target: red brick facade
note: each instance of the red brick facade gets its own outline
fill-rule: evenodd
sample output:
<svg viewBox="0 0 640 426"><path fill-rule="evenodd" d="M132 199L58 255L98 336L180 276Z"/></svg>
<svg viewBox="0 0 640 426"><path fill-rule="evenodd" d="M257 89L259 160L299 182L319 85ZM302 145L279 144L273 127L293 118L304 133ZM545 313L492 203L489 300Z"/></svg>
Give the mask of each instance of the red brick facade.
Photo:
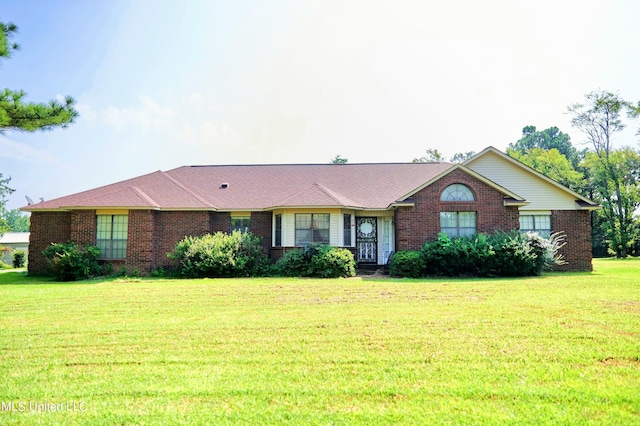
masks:
<svg viewBox="0 0 640 426"><path fill-rule="evenodd" d="M477 231L488 233L499 229L506 231L519 228L519 212L516 206L504 206L504 194L461 170L455 170L412 196L413 207L400 207L395 211L396 241L395 250L418 249L427 241L435 239L440 231L440 211L476 211ZM136 271L145 274L159 267L170 267L173 263L167 256L179 241L188 235L197 236L218 231L229 232L231 213L202 211L173 211L129 210L127 258L123 260L110 261L114 271L119 271L124 266L129 273ZM72 241L82 244L96 244L96 210L78 210L71 212L33 212L31 218L31 233L28 268L30 273L46 273L47 263L41 253L50 243ZM552 232L563 232L566 236L566 245L562 251L568 263L561 270L591 271L590 211L552 211ZM271 248L272 238L272 212L252 212L251 217L251 231L262 239L265 252L271 251L272 258L279 258L284 252L283 248ZM443 190L453 183L464 184L472 190L477 200L468 202L441 202L440 198Z"/></svg>
<svg viewBox="0 0 640 426"><path fill-rule="evenodd" d="M592 271L592 252L590 212L583 210L578 211L552 210L551 222L552 232L562 232L565 236L566 245L559 251L564 257L567 264L556 269L566 271Z"/></svg>
<svg viewBox="0 0 640 426"><path fill-rule="evenodd" d="M396 250L419 249L426 241L436 239L440 229L440 212L449 211L463 211L476 212L477 232L491 232L498 229L503 230L519 229L519 214L517 206L504 207L504 195L488 185L461 171L456 170L410 197L415 205L411 207L399 207L396 212ZM441 194L446 187L455 183L463 184L469 187L474 193L476 201L468 202L446 202L440 201Z"/></svg>
<svg viewBox="0 0 640 426"><path fill-rule="evenodd" d="M71 232L71 218L72 214L69 212L32 212L30 219L30 224L29 255L28 269L30 273L46 273L48 265L47 261L41 253L53 242L66 242L70 240Z"/></svg>
<svg viewBox="0 0 640 426"><path fill-rule="evenodd" d="M128 235L127 258L122 260L109 260L113 271L120 271L124 266L129 274L135 271L145 274L159 267L170 267L173 263L166 255L174 249L176 244L186 236L198 236L219 231L230 232L230 214L204 211L175 211L161 212L149 210L130 210L128 217ZM34 212L31 217L31 234L29 264L29 272L34 274L45 273L47 268L47 262L41 253L51 243L73 241L82 245L92 245L96 243L96 210L79 210L71 212ZM270 249L272 224L270 212L254 212L251 216L251 229L254 234L263 238L265 253Z"/></svg>

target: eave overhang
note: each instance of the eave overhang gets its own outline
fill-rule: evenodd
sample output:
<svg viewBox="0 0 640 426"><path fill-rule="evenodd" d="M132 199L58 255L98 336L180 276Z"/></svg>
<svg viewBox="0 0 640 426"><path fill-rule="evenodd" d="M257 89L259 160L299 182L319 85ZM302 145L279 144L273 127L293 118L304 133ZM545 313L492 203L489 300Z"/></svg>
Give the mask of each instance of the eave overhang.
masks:
<svg viewBox="0 0 640 426"><path fill-rule="evenodd" d="M593 211L601 209L602 207L601 205L593 203L589 203L582 200L576 200L576 203L578 210L584 210Z"/></svg>
<svg viewBox="0 0 640 426"><path fill-rule="evenodd" d="M503 203L505 207L513 206L522 207L520 206L525 206L530 204L530 201L510 198L504 198Z"/></svg>

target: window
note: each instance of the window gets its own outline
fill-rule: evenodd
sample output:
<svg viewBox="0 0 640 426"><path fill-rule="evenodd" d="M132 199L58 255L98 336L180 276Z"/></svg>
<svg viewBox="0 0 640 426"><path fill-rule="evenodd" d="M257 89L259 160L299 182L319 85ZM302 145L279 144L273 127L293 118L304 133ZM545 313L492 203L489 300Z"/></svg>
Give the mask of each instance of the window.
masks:
<svg viewBox="0 0 640 426"><path fill-rule="evenodd" d="M96 246L101 249L101 259L126 259L128 227L128 215L97 215L97 231Z"/></svg>
<svg viewBox="0 0 640 426"><path fill-rule="evenodd" d="M282 246L282 215L279 214L275 216L275 246Z"/></svg>
<svg viewBox="0 0 640 426"><path fill-rule="evenodd" d="M351 221L352 223L351 215L349 214L344 214L343 217L343 225L344 229L343 236L343 245L346 246L352 246L352 233L351 228L352 230Z"/></svg>
<svg viewBox="0 0 640 426"><path fill-rule="evenodd" d="M520 230L522 233L533 232L537 232L541 236L545 238L549 238L551 233L551 215L521 215L519 219L520 221Z"/></svg>
<svg viewBox="0 0 640 426"><path fill-rule="evenodd" d="M231 216L231 222L230 231L232 232L236 230L242 232L250 232L250 216Z"/></svg>
<svg viewBox="0 0 640 426"><path fill-rule="evenodd" d="M465 185L461 184L452 184L444 189L441 195L441 201L475 201L475 197L473 193L470 188Z"/></svg>
<svg viewBox="0 0 640 426"><path fill-rule="evenodd" d="M330 214L295 214L295 246L304 246L315 243L329 244L330 240L329 236L330 222Z"/></svg>
<svg viewBox="0 0 640 426"><path fill-rule="evenodd" d="M440 225L441 231L447 234L450 238L461 237L470 237L476 233L476 212L440 212Z"/></svg>

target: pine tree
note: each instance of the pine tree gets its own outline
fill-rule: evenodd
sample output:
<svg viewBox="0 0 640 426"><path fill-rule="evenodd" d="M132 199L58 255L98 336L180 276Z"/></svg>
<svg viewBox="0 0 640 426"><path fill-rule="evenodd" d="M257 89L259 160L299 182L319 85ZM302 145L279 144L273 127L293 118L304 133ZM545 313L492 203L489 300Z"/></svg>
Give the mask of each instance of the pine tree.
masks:
<svg viewBox="0 0 640 426"><path fill-rule="evenodd" d="M0 93L0 134L9 131L25 131L32 132L38 130L47 130L57 127L67 127L79 115L73 107L76 101L68 95L62 102L55 100L44 103L25 102L26 93L22 90L3 89ZM9 59L15 51L19 50L19 45L12 40L19 29L15 24L0 22L0 59Z"/></svg>

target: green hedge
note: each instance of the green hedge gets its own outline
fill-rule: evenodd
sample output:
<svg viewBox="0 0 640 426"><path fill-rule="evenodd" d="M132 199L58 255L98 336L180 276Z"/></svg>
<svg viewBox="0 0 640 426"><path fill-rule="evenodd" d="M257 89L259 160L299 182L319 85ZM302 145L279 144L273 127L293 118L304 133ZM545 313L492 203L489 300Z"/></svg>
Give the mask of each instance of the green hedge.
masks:
<svg viewBox="0 0 640 426"><path fill-rule="evenodd" d="M288 276L329 278L348 277L355 276L355 260L353 254L347 249L320 244L318 245L313 244L302 249L294 249L287 251L281 259L276 263L276 268L281 275Z"/></svg>
<svg viewBox="0 0 640 426"><path fill-rule="evenodd" d="M98 247L94 246L81 247L71 241L66 243L53 243L45 249L42 253L48 261L51 272L59 281L74 281L93 277L102 274L102 268L98 260L101 251Z"/></svg>
<svg viewBox="0 0 640 426"><path fill-rule="evenodd" d="M390 270L392 275L408 277L441 276L475 276L479 277L502 276L519 276L540 275L543 270L564 263L557 250L564 245L562 236L555 234L549 239L545 239L534 233L525 235L516 230L508 232L496 232L492 234L477 234L472 237L458 238L451 239L441 232L437 240L425 243L420 251L401 251L395 254L391 261Z"/></svg>
<svg viewBox="0 0 640 426"><path fill-rule="evenodd" d="M178 242L173 252L167 254L169 258L176 260L178 273L183 277L192 278L218 277L261 276L268 275L270 268L270 262L263 250L260 238L250 233L245 233L238 231L234 231L230 234L219 232L198 237L189 236Z"/></svg>
<svg viewBox="0 0 640 426"><path fill-rule="evenodd" d="M399 276L413 278L418 278L423 276L425 272L425 261L420 251L416 250L407 250L403 251L400 251L394 254L390 262L390 274L393 276Z"/></svg>

